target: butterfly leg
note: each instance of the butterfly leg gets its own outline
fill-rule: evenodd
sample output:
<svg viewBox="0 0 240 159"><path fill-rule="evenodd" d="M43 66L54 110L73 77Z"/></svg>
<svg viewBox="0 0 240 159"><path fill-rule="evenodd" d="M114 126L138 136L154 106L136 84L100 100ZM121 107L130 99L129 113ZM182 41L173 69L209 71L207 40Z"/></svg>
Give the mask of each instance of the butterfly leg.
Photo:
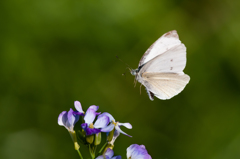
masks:
<svg viewBox="0 0 240 159"><path fill-rule="evenodd" d="M136 87L137 81L135 77L134 82L134 87Z"/></svg>
<svg viewBox="0 0 240 159"><path fill-rule="evenodd" d="M141 89L142 83L140 86L140 96L141 94Z"/></svg>

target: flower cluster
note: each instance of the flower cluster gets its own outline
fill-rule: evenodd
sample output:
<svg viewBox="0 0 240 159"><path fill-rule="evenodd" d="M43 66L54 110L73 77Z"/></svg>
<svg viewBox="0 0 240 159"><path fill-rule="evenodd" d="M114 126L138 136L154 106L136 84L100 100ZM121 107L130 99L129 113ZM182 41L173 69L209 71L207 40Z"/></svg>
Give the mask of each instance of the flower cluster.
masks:
<svg viewBox="0 0 240 159"><path fill-rule="evenodd" d="M58 120L58 124L65 127L67 130L73 132L73 128L76 123L79 119L79 116L84 116L84 119L85 123L82 123L81 126L84 130L87 136L100 133L101 132L111 132L114 128L119 132L131 137L131 136L127 134L120 129L120 126L124 126L129 129L133 128L132 127L130 123L124 123L116 122L112 115L106 112L101 114L96 111L100 108L97 106L93 105L89 107L85 114L79 101L76 101L75 100L74 105L77 111L73 111L71 108L69 112L64 111L59 115ZM98 117L94 124L93 123L93 122L98 114Z"/></svg>
<svg viewBox="0 0 240 159"><path fill-rule="evenodd" d="M115 120L113 116L106 112L102 113L98 112L99 107L94 105L90 106L85 113L82 108L80 101L75 101L74 104L76 111L73 111L71 108L68 112L64 111L59 115L58 120L58 124L65 127L68 131L74 143L74 147L79 153L81 159L83 159L80 152L80 144L78 143L82 143L88 146L91 157L93 159L121 159L121 156L117 156L113 157L114 153L113 151L114 143L118 136L121 134L131 137L131 136L121 130L120 126L123 126L129 129L132 129L132 125L129 123L121 123ZM135 144L130 146L127 150L127 157L133 159L151 159L151 156L147 152L143 145L140 146ZM100 150L96 158L95 158L96 154L97 145L101 144L101 133L107 133L107 141Z"/></svg>

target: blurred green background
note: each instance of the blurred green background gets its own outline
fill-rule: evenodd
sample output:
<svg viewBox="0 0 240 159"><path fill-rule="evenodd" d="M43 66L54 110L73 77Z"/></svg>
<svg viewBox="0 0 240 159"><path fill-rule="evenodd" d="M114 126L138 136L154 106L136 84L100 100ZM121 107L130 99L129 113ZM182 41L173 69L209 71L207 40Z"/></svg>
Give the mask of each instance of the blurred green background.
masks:
<svg viewBox="0 0 240 159"><path fill-rule="evenodd" d="M0 0L0 130L0 159L53 159L80 158L73 148L73 144L67 130L57 125L57 118L60 112L74 108L73 102L79 99L85 111L91 104L100 105L99 112L110 112L119 122L130 122L133 126L132 130L122 129L134 137L130 138L121 134L115 143L114 153L126 158L126 148L133 143L144 144L151 155L153 159L240 159L240 9L240 1L236 0L209 1L171 0L43 0ZM148 47L163 34L174 29L178 31L180 39L187 47L187 65L184 72L192 78L182 93L170 100L165 101L157 99L150 101L144 89L140 95L139 84L134 88L134 77L128 72L123 76L126 66L114 57L117 55L132 67L136 68L141 57ZM88 151L82 146L81 150L84 156L88 156Z"/></svg>

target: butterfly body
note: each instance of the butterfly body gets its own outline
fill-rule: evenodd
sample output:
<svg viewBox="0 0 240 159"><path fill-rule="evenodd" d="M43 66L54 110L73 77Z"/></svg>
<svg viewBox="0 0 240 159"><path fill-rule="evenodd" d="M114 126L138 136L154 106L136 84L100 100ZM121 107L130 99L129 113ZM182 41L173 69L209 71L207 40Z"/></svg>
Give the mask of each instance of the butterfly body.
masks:
<svg viewBox="0 0 240 159"><path fill-rule="evenodd" d="M135 76L135 79L143 85L144 85L146 89L149 96L150 100L153 100L155 96L160 99L169 99L181 92L189 81L190 77L183 72L186 65L186 48L184 44L179 40L177 32L174 30L166 33L162 36L154 43L150 47L144 54L140 61L137 69L132 69L131 74Z"/></svg>

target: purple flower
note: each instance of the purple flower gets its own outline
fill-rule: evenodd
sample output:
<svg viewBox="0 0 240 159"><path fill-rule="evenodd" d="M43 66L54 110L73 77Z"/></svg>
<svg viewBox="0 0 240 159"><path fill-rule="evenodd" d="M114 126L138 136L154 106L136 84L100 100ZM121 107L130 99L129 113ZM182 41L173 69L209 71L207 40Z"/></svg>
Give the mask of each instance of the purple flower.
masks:
<svg viewBox="0 0 240 159"><path fill-rule="evenodd" d="M74 147L77 151L80 147L78 143L77 144L77 139L76 134L74 130L74 126L79 119L79 115L84 115L82 114L75 114L73 110L70 108L71 109L67 112L68 111L64 111L61 113L60 114L58 118L58 123L60 126L64 126L69 132L72 139L74 143Z"/></svg>
<svg viewBox="0 0 240 159"><path fill-rule="evenodd" d="M133 137L124 132L120 129L120 126L124 126L129 129L132 129L132 125L129 123L124 123L116 122L112 115L108 113L104 112L106 113L101 113L103 114L99 115L99 117L104 116L108 116L110 120L111 123L109 123L111 124L101 130L103 132L109 132L113 130L115 127L115 131L116 130L121 133L130 137Z"/></svg>
<svg viewBox="0 0 240 159"><path fill-rule="evenodd" d="M102 155L97 157L96 159L121 159L121 156L117 156L113 157L114 153L112 149L108 148L104 154Z"/></svg>
<svg viewBox="0 0 240 159"><path fill-rule="evenodd" d="M96 134L100 132L101 132L101 128L105 128L109 123L109 119L108 116L104 115L98 116L98 118L94 124L93 123L94 120L96 116L100 114L101 113L95 112L97 111L99 107L94 105L92 106L90 106L87 111L84 118L85 122L86 123L81 124L81 126L84 130L85 131L87 136L90 135Z"/></svg>
<svg viewBox="0 0 240 159"><path fill-rule="evenodd" d="M151 156L150 156L145 148L145 147L146 146L142 145L133 144L131 145L127 148L127 158L130 159L152 159Z"/></svg>
<svg viewBox="0 0 240 159"><path fill-rule="evenodd" d="M72 109L70 108L71 109L67 112L68 111L64 111L61 113L60 114L58 118L58 123L60 126L64 126L69 132L74 132L74 126L79 119L79 115L76 115Z"/></svg>
<svg viewBox="0 0 240 159"><path fill-rule="evenodd" d="M70 107L70 109L67 113L67 111L63 111L62 114L61 112L58 118L58 123L60 126L64 126L69 132L74 132L73 127L74 129L74 126L79 119L79 116L84 116L84 111L83 113L81 105L79 101L75 101L74 104L77 111L73 111Z"/></svg>

